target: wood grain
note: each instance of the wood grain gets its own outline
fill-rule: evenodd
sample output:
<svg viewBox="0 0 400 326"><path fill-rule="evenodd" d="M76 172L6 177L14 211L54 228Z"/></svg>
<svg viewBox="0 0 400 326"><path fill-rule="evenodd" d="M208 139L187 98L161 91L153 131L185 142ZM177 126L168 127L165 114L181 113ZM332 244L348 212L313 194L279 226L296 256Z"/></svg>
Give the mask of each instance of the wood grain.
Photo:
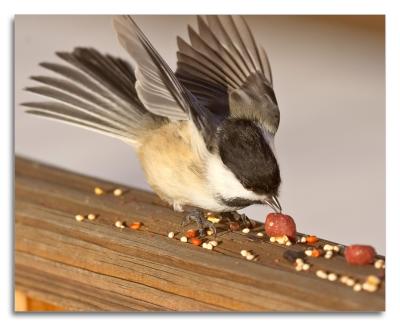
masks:
<svg viewBox="0 0 400 326"><path fill-rule="evenodd" d="M153 194L65 171L16 157L15 164L15 288L31 297L71 311L383 311L385 306L384 281L376 293L356 292L341 283L318 279L314 273L319 268L362 280L368 275L379 273L373 266L350 266L341 255L328 260L321 258L308 259L313 267L307 272L296 272L292 264L282 258L285 246L270 243L267 238L259 239L254 234L263 229L259 222L250 235L229 231L225 223L217 224L219 245L212 251L178 241L182 214L175 213ZM118 220L126 222L140 221L144 224L140 230L120 229L113 225ZM74 215L95 213L99 217L93 221L76 222ZM241 249L251 250L258 256L257 261L246 261L240 254ZM125 191L121 197L112 196L112 190L119 186ZM107 191L104 195L96 196L93 190L98 185ZM298 244L289 247L294 250L304 250L304 245ZM174 240L166 236L169 231L178 233Z"/></svg>

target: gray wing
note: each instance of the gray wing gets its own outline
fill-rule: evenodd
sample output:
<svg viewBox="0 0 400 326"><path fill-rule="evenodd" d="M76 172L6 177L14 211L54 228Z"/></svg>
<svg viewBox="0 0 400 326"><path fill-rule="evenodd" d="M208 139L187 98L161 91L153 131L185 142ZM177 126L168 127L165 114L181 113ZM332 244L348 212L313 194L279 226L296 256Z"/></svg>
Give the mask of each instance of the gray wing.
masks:
<svg viewBox="0 0 400 326"><path fill-rule="evenodd" d="M116 16L114 19L114 26L121 44L136 62L135 70L136 80L135 87L140 100L149 111L157 115L165 117L172 121L177 120L192 120L200 131L204 138L209 145L214 137L216 126L218 122L215 116L200 103L194 95L183 86L172 71L134 21L131 16Z"/></svg>
<svg viewBox="0 0 400 326"><path fill-rule="evenodd" d="M253 119L263 124L274 135L279 125L279 110L273 88L272 74L268 58L263 48L258 46L245 20L239 16L207 16L205 20L198 16L198 32L189 26L189 36L190 44L178 37L178 61L176 74L179 80L212 112L223 118L231 116Z"/></svg>
<svg viewBox="0 0 400 326"><path fill-rule="evenodd" d="M156 116L147 111L138 98L134 88L136 79L131 66L123 60L109 55L105 55L92 48L76 48L71 52L61 52L55 53L65 62L61 63L54 63L44 62L39 65L56 74L50 75L33 76L30 78L42 85L38 86L28 87L25 90L47 97L48 101L21 103L29 108L26 112L36 115L57 120L86 128L118 138L130 143L135 141L143 128L148 129L162 122L162 118Z"/></svg>

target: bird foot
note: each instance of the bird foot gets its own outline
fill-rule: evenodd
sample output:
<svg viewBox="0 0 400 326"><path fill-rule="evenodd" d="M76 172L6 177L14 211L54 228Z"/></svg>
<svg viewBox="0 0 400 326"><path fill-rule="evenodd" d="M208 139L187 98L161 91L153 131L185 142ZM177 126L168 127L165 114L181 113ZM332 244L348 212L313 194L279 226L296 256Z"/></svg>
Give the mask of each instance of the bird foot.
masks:
<svg viewBox="0 0 400 326"><path fill-rule="evenodd" d="M227 212L221 213L221 217L226 218L227 218L229 222L232 222L232 220L236 222L242 223L244 226L248 227L252 227L254 226L252 222L247 215L238 213L239 212L235 211L233 212Z"/></svg>
<svg viewBox="0 0 400 326"><path fill-rule="evenodd" d="M208 228L212 230L215 237L216 233L216 229L213 223L209 221L205 218L204 213L200 210L193 210L186 215L182 221L181 226L183 227L187 225L192 222L196 222L198 226L199 232L200 237L204 237L206 234L206 229Z"/></svg>

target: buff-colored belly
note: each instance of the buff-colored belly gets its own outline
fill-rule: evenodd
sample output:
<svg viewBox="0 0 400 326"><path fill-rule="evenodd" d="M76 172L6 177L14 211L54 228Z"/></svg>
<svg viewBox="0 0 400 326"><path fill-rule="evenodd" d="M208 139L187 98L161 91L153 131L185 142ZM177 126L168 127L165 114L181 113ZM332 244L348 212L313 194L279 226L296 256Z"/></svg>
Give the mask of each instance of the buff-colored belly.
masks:
<svg viewBox="0 0 400 326"><path fill-rule="evenodd" d="M190 140L190 125L186 122L179 122L167 124L160 128L151 132L141 139L141 145L138 149L138 154L148 182L155 192L163 199L172 205L189 205L211 210L216 210L220 208L208 186L205 176L205 168L203 163L199 156L193 152Z"/></svg>

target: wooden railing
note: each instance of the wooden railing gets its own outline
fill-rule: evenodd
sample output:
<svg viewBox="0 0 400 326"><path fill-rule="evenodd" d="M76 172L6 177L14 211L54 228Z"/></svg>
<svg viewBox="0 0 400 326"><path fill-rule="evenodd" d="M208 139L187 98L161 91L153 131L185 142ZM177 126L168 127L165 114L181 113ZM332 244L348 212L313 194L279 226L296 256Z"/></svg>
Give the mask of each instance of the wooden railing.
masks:
<svg viewBox="0 0 400 326"><path fill-rule="evenodd" d="M111 193L118 185L58 169L20 158L15 159L15 285L18 294L68 311L383 311L385 306L384 281L377 292L356 291L338 281L330 281L318 278L314 273L319 269L335 272L339 275L348 275L360 280L380 272L372 266L354 266L347 264L342 256L338 255L331 259L309 258L310 270L298 272L282 255L289 247L270 243L267 237L259 238L255 234L264 228L259 222L249 234L228 230L226 223L217 224L219 245L211 250L178 241L182 214L174 212L151 193L120 186L125 192L117 197ZM139 220L144 225L138 230L116 228L114 224L118 220L128 223ZM239 254L242 249L251 250L257 257L257 261L248 261ZM85 220L81 222L75 221L75 214L97 214L95 221ZM107 190L105 194L97 197L92 190L97 186ZM304 250L304 244L290 246L290 250ZM166 236L172 230L177 234L173 240Z"/></svg>

